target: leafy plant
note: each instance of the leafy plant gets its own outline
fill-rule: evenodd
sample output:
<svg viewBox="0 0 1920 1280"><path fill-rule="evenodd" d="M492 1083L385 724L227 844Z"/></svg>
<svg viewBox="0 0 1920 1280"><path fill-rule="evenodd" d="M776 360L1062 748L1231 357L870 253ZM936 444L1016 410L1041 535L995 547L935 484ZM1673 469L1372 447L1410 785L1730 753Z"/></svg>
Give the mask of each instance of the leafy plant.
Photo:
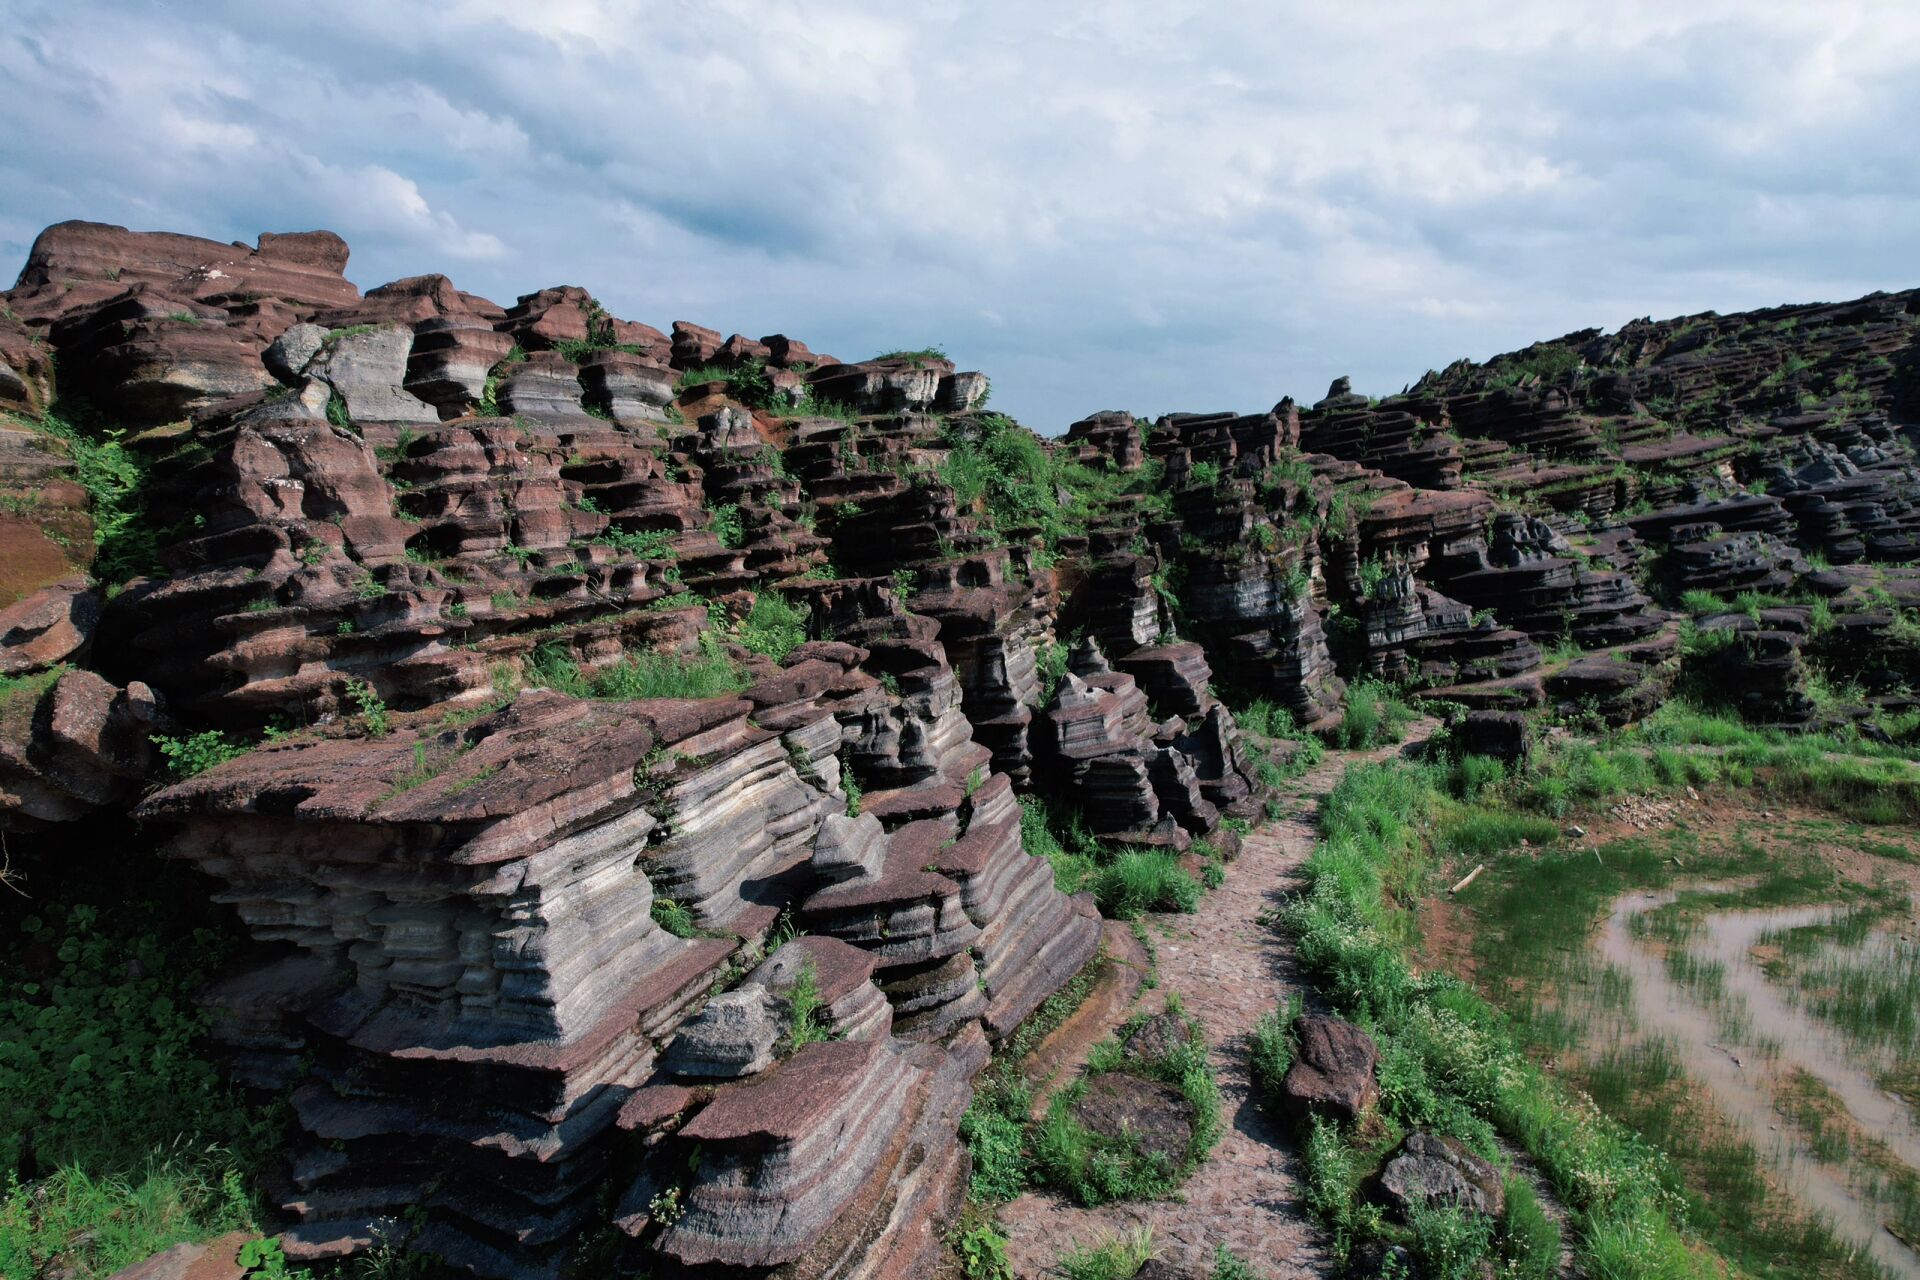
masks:
<svg viewBox="0 0 1920 1280"><path fill-rule="evenodd" d="M710 523L711 530L725 548L738 549L745 544L745 534L741 511L737 504L728 503L713 507Z"/></svg>
<svg viewBox="0 0 1920 1280"><path fill-rule="evenodd" d="M963 1273L970 1280L1016 1280L1006 1253L1008 1239L991 1219L975 1222L956 1231L950 1241Z"/></svg>
<svg viewBox="0 0 1920 1280"><path fill-rule="evenodd" d="M370 737L380 737L389 734L393 728L389 710L376 689L367 681L356 678L349 678L346 684L346 695L358 709L357 721L363 733Z"/></svg>
<svg viewBox="0 0 1920 1280"><path fill-rule="evenodd" d="M192 777L246 753L250 747L217 730L209 730L184 737L156 734L149 739L167 761L169 775L176 780Z"/></svg>
<svg viewBox="0 0 1920 1280"><path fill-rule="evenodd" d="M807 639L807 613L771 589L756 594L752 608L741 624L738 637L741 645L752 652L780 661Z"/></svg>
<svg viewBox="0 0 1920 1280"><path fill-rule="evenodd" d="M786 996L787 1016L785 1039L789 1050L797 1051L808 1044L824 1041L832 1038L820 1016L825 1003L820 994L817 972L813 961L809 959L802 966Z"/></svg>

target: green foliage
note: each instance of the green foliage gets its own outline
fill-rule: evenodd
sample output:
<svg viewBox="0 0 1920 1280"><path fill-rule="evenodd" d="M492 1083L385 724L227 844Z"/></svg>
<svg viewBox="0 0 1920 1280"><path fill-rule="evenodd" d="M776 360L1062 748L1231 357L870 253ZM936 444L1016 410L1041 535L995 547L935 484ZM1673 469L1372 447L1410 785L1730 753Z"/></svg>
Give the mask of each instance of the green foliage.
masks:
<svg viewBox="0 0 1920 1280"><path fill-rule="evenodd" d="M1421 1267L1421 1275L1436 1280L1480 1280L1482 1262L1493 1250L1493 1222L1487 1216L1455 1206L1431 1207L1416 1203L1410 1208L1409 1219L1415 1256Z"/></svg>
<svg viewBox="0 0 1920 1280"><path fill-rule="evenodd" d="M1141 1227L1133 1232L1098 1245L1086 1246L1071 1243L1057 1260L1054 1271L1065 1280L1129 1280L1154 1256L1151 1227Z"/></svg>
<svg viewBox="0 0 1920 1280"><path fill-rule="evenodd" d="M1492 375L1488 384L1495 388L1515 385L1529 378L1537 377L1548 386L1569 386L1584 364L1578 352L1561 342L1540 343L1524 351L1498 359L1491 367Z"/></svg>
<svg viewBox="0 0 1920 1280"><path fill-rule="evenodd" d="M1041 683L1041 708L1050 705L1068 669L1070 652L1066 644L1056 640L1038 651L1036 655L1036 667Z"/></svg>
<svg viewBox="0 0 1920 1280"><path fill-rule="evenodd" d="M1221 1244L1216 1247L1214 1262L1208 1280L1261 1280L1260 1274L1247 1262L1234 1253L1225 1245Z"/></svg>
<svg viewBox="0 0 1920 1280"><path fill-rule="evenodd" d="M1189 473L1192 485L1209 488L1217 487L1222 477L1222 471L1219 463L1208 461L1192 463Z"/></svg>
<svg viewBox="0 0 1920 1280"><path fill-rule="evenodd" d="M176 780L188 778L246 753L249 747L218 730L209 730L184 737L156 734L149 739L166 760L170 777Z"/></svg>
<svg viewBox="0 0 1920 1280"><path fill-rule="evenodd" d="M1293 1062L1295 1051L1292 1028L1301 1011L1301 998L1296 994L1288 997L1280 1007L1261 1016L1249 1038L1249 1063L1250 1077L1266 1105L1273 1109L1280 1104L1282 1083Z"/></svg>
<svg viewBox="0 0 1920 1280"><path fill-rule="evenodd" d="M1322 840L1305 864L1308 890L1282 913L1303 964L1335 1009L1366 1024L1381 1048L1382 1112L1396 1123L1448 1132L1490 1155L1496 1131L1532 1156L1583 1223L1580 1253L1590 1275L1605 1274L1617 1234L1637 1235L1645 1258L1685 1257L1670 1166L1635 1135L1595 1112L1521 1054L1504 1019L1447 973L1415 975L1395 939L1408 932L1393 903L1416 897L1427 855L1423 830L1438 802L1441 771L1392 763L1351 767L1322 810ZM1315 1120L1308 1138L1309 1200L1341 1241L1370 1228L1356 1192L1356 1158L1334 1125ZM1481 1244L1468 1228L1437 1219L1416 1226L1415 1241L1423 1263L1446 1273ZM1548 897L1546 889L1530 887L1534 901ZM1690 1269L1657 1274L1692 1275Z"/></svg>
<svg viewBox="0 0 1920 1280"><path fill-rule="evenodd" d="M802 966L786 996L787 1014L785 1041L790 1050L796 1051L808 1044L825 1041L832 1038L822 1019L821 1012L825 1004L819 990L817 970L810 958Z"/></svg>
<svg viewBox="0 0 1920 1280"><path fill-rule="evenodd" d="M840 785L846 799L846 816L857 817L861 810L863 790L849 765L843 759L840 774Z"/></svg>
<svg viewBox="0 0 1920 1280"><path fill-rule="evenodd" d="M357 721L363 733L370 737L380 737L392 732L392 724L389 710L376 689L369 682L351 677L346 684L346 694L358 709Z"/></svg>
<svg viewBox="0 0 1920 1280"><path fill-rule="evenodd" d="M970 1280L1016 1280L1006 1253L1008 1239L990 1218L963 1225L948 1238L964 1275Z"/></svg>
<svg viewBox="0 0 1920 1280"><path fill-rule="evenodd" d="M693 387L715 382L726 383L727 394L752 408L768 409L772 407L773 386L764 361L753 360L734 367L708 365L684 370L675 381L676 394Z"/></svg>
<svg viewBox="0 0 1920 1280"><path fill-rule="evenodd" d="M1089 1206L1119 1199L1153 1198L1170 1193L1191 1173L1218 1139L1220 1128L1220 1096L1199 1024L1187 1018L1187 1036L1164 1055L1128 1057L1121 1046L1124 1039L1146 1017L1141 1014L1091 1051L1087 1067L1091 1076L1119 1070L1175 1086L1192 1109L1192 1132L1187 1148L1177 1162L1169 1162L1163 1154L1143 1152L1130 1133L1111 1138L1088 1130L1074 1114L1074 1106L1090 1086L1085 1079L1056 1093L1029 1136L1033 1162L1031 1175ZM1169 997L1168 1010L1179 1013L1178 998Z"/></svg>
<svg viewBox="0 0 1920 1280"><path fill-rule="evenodd" d="M962 1117L959 1131L971 1154L973 1167L969 1193L976 1199L988 1202L1010 1201L1026 1189L1030 1180L1030 1164L1026 1146L1025 1107L1030 1100L1030 1091L1011 1097L1002 1092L980 1094Z"/></svg>
<svg viewBox="0 0 1920 1280"><path fill-rule="evenodd" d="M1036 1008L1003 1043L988 1069L977 1079L974 1097L960 1124L960 1133L969 1148L974 1166L969 1196L976 1201L990 1203L1013 1199L1032 1181L1031 1156L1026 1138L1034 1089L1021 1072L1020 1061L1082 1005L1106 963L1104 950Z"/></svg>
<svg viewBox="0 0 1920 1280"><path fill-rule="evenodd" d="M1291 712L1266 699L1256 699L1233 711L1235 723L1241 729L1261 736L1285 738L1294 736L1298 730Z"/></svg>
<svg viewBox="0 0 1920 1280"><path fill-rule="evenodd" d="M243 1160L276 1149L281 1109L247 1103L196 1050L208 1028L195 996L227 963L237 942L225 913L211 906L195 876L136 850L122 850L112 867L64 884L55 873L32 877L32 900L11 895L0 907L0 931L11 943L0 951L0 1275L12 1280L62 1273L89 1278L103 1276L175 1243L257 1226Z"/></svg>
<svg viewBox="0 0 1920 1280"><path fill-rule="evenodd" d="M663 896L655 896L650 907L651 918L658 926L677 937L685 939L699 936L698 925L690 910L682 902Z"/></svg>
<svg viewBox="0 0 1920 1280"><path fill-rule="evenodd" d="M915 367L920 367L931 361L949 359L947 354L941 347L931 346L926 348L911 350L896 350L872 357L876 361L907 361Z"/></svg>
<svg viewBox="0 0 1920 1280"><path fill-rule="evenodd" d="M326 420L333 426L348 430L352 430L352 422L347 402L338 390L331 390L325 412Z"/></svg>
<svg viewBox="0 0 1920 1280"><path fill-rule="evenodd" d="M110 427L88 408L63 403L44 412L38 424L40 431L61 439L74 463L74 479L88 494L88 511L94 523L95 552L91 569L96 580L109 584L160 571L157 554L164 541L171 541L174 530L161 528L151 523L146 492L148 467L126 443L127 431Z"/></svg>
<svg viewBox="0 0 1920 1280"><path fill-rule="evenodd" d="M1400 741L1408 725L1416 718L1415 712L1404 702L1393 688L1379 681L1363 680L1348 686L1344 718L1330 735L1333 745L1354 750L1363 750Z"/></svg>
<svg viewBox="0 0 1920 1280"><path fill-rule="evenodd" d="M1138 849L1122 852L1109 863L1094 872L1091 886L1102 912L1113 918L1127 920L1150 911L1191 913L1197 909L1203 889L1180 865L1176 855L1157 849Z"/></svg>
<svg viewBox="0 0 1920 1280"><path fill-rule="evenodd" d="M1077 893L1083 889L1096 867L1094 858L1085 847L1071 848L1056 835L1054 818L1043 799L1036 794L1028 793L1020 796L1022 845L1029 854L1045 858L1053 868L1056 885L1062 892Z"/></svg>
<svg viewBox="0 0 1920 1280"><path fill-rule="evenodd" d="M739 628L739 642L744 648L777 661L784 660L792 650L807 640L808 613L771 589L756 594L752 609Z"/></svg>
<svg viewBox="0 0 1920 1280"><path fill-rule="evenodd" d="M1501 1251L1508 1260L1507 1274L1517 1280L1549 1280L1558 1274L1562 1251L1561 1229L1545 1214L1531 1184L1523 1178L1509 1177L1506 1182L1505 1211L1500 1225Z"/></svg>
<svg viewBox="0 0 1920 1280"><path fill-rule="evenodd" d="M564 643L550 642L537 649L529 662L527 675L531 681L576 697L618 701L666 698L697 699L734 694L745 686L745 679L722 649L718 637L711 631L702 633L699 654L692 656L653 650L633 652L589 678L582 674Z"/></svg>
<svg viewBox="0 0 1920 1280"><path fill-rule="evenodd" d="M723 546L729 549L738 549L744 545L745 534L741 511L737 504L728 503L714 507L711 514L710 529Z"/></svg>
<svg viewBox="0 0 1920 1280"><path fill-rule="evenodd" d="M679 535L676 531L664 530L632 531L609 527L594 540L642 560L672 559L676 554L672 544Z"/></svg>

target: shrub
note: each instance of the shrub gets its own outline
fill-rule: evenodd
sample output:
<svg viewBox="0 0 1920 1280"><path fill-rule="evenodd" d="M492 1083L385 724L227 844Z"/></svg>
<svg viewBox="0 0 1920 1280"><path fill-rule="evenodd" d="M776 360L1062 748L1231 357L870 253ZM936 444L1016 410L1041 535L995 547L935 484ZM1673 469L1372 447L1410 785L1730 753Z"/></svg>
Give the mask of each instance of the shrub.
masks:
<svg viewBox="0 0 1920 1280"><path fill-rule="evenodd" d="M1292 1065L1295 1051L1292 1028L1301 1011L1301 1000L1295 995L1289 997L1280 1007L1261 1016L1249 1038L1249 1073L1257 1090L1269 1106L1277 1105L1281 1096L1281 1085Z"/></svg>
<svg viewBox="0 0 1920 1280"><path fill-rule="evenodd" d="M1030 1182L1030 1162L1026 1144L1024 1112L1031 1095L1021 1090L1014 1098L986 1092L978 1095L960 1120L960 1133L972 1156L971 1196L979 1201L998 1202L1012 1200L1024 1191Z"/></svg>
<svg viewBox="0 0 1920 1280"><path fill-rule="evenodd" d="M195 993L222 970L238 941L225 912L212 906L193 874L130 850L123 865L88 874L72 887L35 882L35 900L8 914L9 947L0 950L0 1276L107 1275L162 1248L231 1230L256 1228L245 1159L278 1150L281 1108L248 1104L196 1050L208 1030Z"/></svg>
<svg viewBox="0 0 1920 1280"><path fill-rule="evenodd" d="M752 609L741 625L739 639L741 645L750 651L778 661L785 659L792 650L806 641L808 616L804 610L773 591L763 591L756 595Z"/></svg>
<svg viewBox="0 0 1920 1280"><path fill-rule="evenodd" d="M156 553L175 530L162 529L151 522L147 508L148 466L125 444L126 430L109 427L88 409L64 404L43 413L38 427L63 441L74 463L74 478L88 494L88 510L94 524L95 556L91 567L94 578L110 584L161 570Z"/></svg>
<svg viewBox="0 0 1920 1280"><path fill-rule="evenodd" d="M1292 737L1298 732L1292 713L1265 698L1254 700L1234 712L1235 723L1243 730L1266 737Z"/></svg>
<svg viewBox="0 0 1920 1280"><path fill-rule="evenodd" d="M796 1051L809 1044L829 1040L831 1036L821 1019L820 1012L825 1003L820 994L816 967L809 959L802 966L787 994L787 1023L785 1038L788 1049Z"/></svg>
<svg viewBox="0 0 1920 1280"><path fill-rule="evenodd" d="M1092 888L1102 912L1116 919L1132 919L1148 911L1194 912L1201 898L1201 887L1180 865L1173 855L1157 850L1145 849L1122 852L1110 863L1094 872Z"/></svg>
<svg viewBox="0 0 1920 1280"><path fill-rule="evenodd" d="M740 508L737 504L728 503L713 507L710 528L722 545L729 549L738 549L744 545L745 537L744 526Z"/></svg>
<svg viewBox="0 0 1920 1280"><path fill-rule="evenodd" d="M347 697L359 708L356 719L363 733L370 737L380 737L392 732L390 712L383 700L371 684L363 680L350 678L346 684Z"/></svg>
<svg viewBox="0 0 1920 1280"><path fill-rule="evenodd" d="M160 734L152 735L150 740L166 760L169 774L174 779L189 778L246 753L250 749L247 745L230 739L224 732L209 730L183 738Z"/></svg>
<svg viewBox="0 0 1920 1280"><path fill-rule="evenodd" d="M744 687L744 678L721 648L715 633L707 632L701 635L699 655L691 656L651 650L637 651L588 678L581 673L567 646L554 641L540 647L529 660L527 674L531 682L574 696L609 701L624 701L665 698L698 699L734 694Z"/></svg>
<svg viewBox="0 0 1920 1280"><path fill-rule="evenodd" d="M1208 1280L1261 1280L1259 1273L1247 1262L1228 1249L1226 1245L1222 1244L1217 1246L1213 1265Z"/></svg>
<svg viewBox="0 0 1920 1280"><path fill-rule="evenodd" d="M1090 844L1081 832L1079 841L1074 840L1075 830L1069 823L1069 838L1064 842L1056 830L1057 819L1040 796L1030 793L1020 797L1022 845L1029 854L1045 858L1052 866L1057 887L1067 893L1079 893L1096 871L1096 861L1084 844Z"/></svg>
<svg viewBox="0 0 1920 1280"><path fill-rule="evenodd" d="M673 558L675 553L671 544L679 535L676 531L660 530L632 531L609 528L596 537L596 541L620 551L645 560Z"/></svg>
<svg viewBox="0 0 1920 1280"><path fill-rule="evenodd" d="M1484 1215L1452 1205L1433 1209L1417 1203L1410 1207L1409 1218L1415 1256L1421 1264L1421 1275L1432 1280L1480 1280L1480 1264L1493 1248L1493 1222Z"/></svg>
<svg viewBox="0 0 1920 1280"><path fill-rule="evenodd" d="M1007 1238L992 1220L988 1219L963 1226L948 1238L964 1275L970 1280L1014 1280L1014 1274L1006 1255Z"/></svg>
<svg viewBox="0 0 1920 1280"><path fill-rule="evenodd" d="M1367 749L1399 741L1416 714L1389 687L1377 681L1363 680L1348 687L1345 715L1331 735L1335 745L1352 750Z"/></svg>

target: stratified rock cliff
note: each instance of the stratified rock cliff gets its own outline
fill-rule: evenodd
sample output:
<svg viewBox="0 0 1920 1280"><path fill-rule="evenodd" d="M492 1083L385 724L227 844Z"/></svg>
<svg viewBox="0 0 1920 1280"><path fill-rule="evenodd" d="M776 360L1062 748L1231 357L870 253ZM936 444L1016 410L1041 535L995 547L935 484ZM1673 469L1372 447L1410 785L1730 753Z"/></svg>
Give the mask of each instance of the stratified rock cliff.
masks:
<svg viewBox="0 0 1920 1280"><path fill-rule="evenodd" d="M360 293L330 232L261 236L255 248L71 222L42 233L0 319L0 677L0 825L49 858L65 825L131 815L242 920L255 949L207 994L223 1065L244 1087L291 1098L292 1138L272 1190L296 1259L368 1249L380 1224L404 1219L413 1245L486 1276L561 1274L582 1231L611 1228L657 1274L925 1275L966 1182L957 1122L988 1053L1096 954L1100 915L1023 844L1023 817L1055 805L1111 846L1230 849L1265 792L1228 703L1271 702L1305 731L1337 724L1350 680L1383 679L1418 689L1479 749L1518 753L1533 709L1626 723L1660 705L1682 672L1682 612L1757 722L1810 721L1804 653L1896 708L1920 666L1898 606L1918 603L1920 294L1626 326L1439 372L1380 402L1337 382L1323 401L1250 414L1092 415L1048 441L986 408L988 381L929 350L846 364L790 338L620 320L574 285L498 305L426 275Z"/></svg>

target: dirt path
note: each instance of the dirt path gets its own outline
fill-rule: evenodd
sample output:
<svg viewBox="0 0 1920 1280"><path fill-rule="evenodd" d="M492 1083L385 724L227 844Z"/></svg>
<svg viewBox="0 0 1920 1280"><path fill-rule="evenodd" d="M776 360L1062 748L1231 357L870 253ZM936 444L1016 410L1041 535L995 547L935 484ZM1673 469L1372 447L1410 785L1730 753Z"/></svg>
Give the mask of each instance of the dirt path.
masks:
<svg viewBox="0 0 1920 1280"><path fill-rule="evenodd" d="M1288 815L1250 834L1221 887L1208 893L1196 914L1149 916L1149 929L1159 951L1160 989L1144 994L1134 1010L1159 1008L1167 991L1179 992L1186 1010L1204 1023L1221 1089L1224 1136L1174 1200L1080 1208L1048 1192L1029 1192L1001 1209L999 1218L1010 1239L1009 1255L1018 1276L1035 1279L1053 1274L1053 1263L1070 1244L1094 1245L1144 1226L1151 1228L1159 1257L1198 1278L1210 1274L1217 1247L1223 1244L1271 1280L1331 1274L1312 1216L1300 1201L1296 1145L1253 1099L1246 1064L1246 1040L1258 1018L1301 984L1290 946L1264 918L1299 884L1299 869L1315 843L1318 804L1353 762L1393 757L1402 746L1371 752L1328 752L1322 763L1282 792ZM1431 726L1422 724L1408 741L1422 739Z"/></svg>

